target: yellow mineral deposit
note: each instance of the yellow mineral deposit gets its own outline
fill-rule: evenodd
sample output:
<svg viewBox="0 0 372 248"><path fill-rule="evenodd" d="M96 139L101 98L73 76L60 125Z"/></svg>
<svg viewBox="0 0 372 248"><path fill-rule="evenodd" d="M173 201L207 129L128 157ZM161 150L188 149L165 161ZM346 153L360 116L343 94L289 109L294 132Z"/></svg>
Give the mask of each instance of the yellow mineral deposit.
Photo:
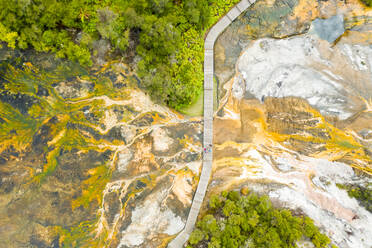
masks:
<svg viewBox="0 0 372 248"><path fill-rule="evenodd" d="M235 70L235 76L220 85L223 94L219 101L218 112L214 119L214 150L213 173L207 196L226 190L248 187L256 191L269 195L275 204L293 209L299 209L314 219L317 224L326 228L337 242L344 242L353 247L361 247L367 243L342 238L346 235L340 228L344 220L351 229L362 227L366 233L370 215L343 191L336 187L336 183L348 183L355 179L355 175L364 175L366 179L372 175L372 160L370 151L372 136L371 89L370 45L372 37L370 30L372 12L356 0L346 2L338 1L322 1L300 0L288 18L299 23L310 23L317 18L329 18L335 15L343 15L346 28L359 27L347 31L333 43L318 38L315 33L306 34L282 39L260 39L251 41L240 54ZM284 92L285 80L292 72L288 71L277 78L265 77L264 73L275 74L288 64L295 68L292 61L285 62L281 56L288 56L293 61L301 50L307 47L306 42L293 55L288 47L288 54L283 54L285 41L296 43L296 38L311 41L308 51L315 48L317 55L305 52L306 56L298 62L304 67L310 67L313 72L321 72L321 81L325 82L329 78L337 92L344 91L351 93L345 94L345 115L340 114L337 116L325 113L324 108L315 107L323 96L318 90L319 97L314 93L314 99L307 100L295 93L300 89L291 91L287 96ZM217 42L215 60L218 78L223 80L227 71L225 64L229 57L227 43L223 40ZM249 24L237 24L226 33L238 31L241 39L245 33L250 38L260 28ZM274 1L259 1L253 8L262 14L273 13ZM269 35L276 32L270 30L279 26L275 23L262 21ZM280 51L270 58L270 49L274 49L278 41ZM358 234L358 240L369 240L368 235ZM266 87L273 80L278 80L271 90ZM286 86L291 90L294 81ZM263 61L271 61L267 64L259 64ZM263 68L258 75L254 73ZM257 92L264 92L262 97ZM307 87L305 82L301 87ZM333 217L328 216L329 212Z"/></svg>

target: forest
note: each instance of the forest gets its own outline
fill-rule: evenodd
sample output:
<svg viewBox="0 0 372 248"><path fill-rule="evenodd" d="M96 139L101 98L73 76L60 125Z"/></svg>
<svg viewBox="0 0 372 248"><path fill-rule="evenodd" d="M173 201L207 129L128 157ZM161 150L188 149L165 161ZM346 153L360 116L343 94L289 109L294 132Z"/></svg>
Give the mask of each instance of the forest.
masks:
<svg viewBox="0 0 372 248"><path fill-rule="evenodd" d="M367 5L367 6L372 7L372 0L363 0L361 1Z"/></svg>
<svg viewBox="0 0 372 248"><path fill-rule="evenodd" d="M330 247L330 240L326 235L322 234L314 224L313 220L308 217L302 216L294 216L288 209L278 209L273 207L267 196L260 196L255 193L247 191L242 195L236 191L232 191L228 192L224 191L219 195L212 195L209 200L208 210L201 219L197 222L196 227L190 236L187 248L220 248L224 247L233 248L243 247L258 248L292 248L297 247L297 241L302 240L310 240L316 248L326 247Z"/></svg>
<svg viewBox="0 0 372 248"><path fill-rule="evenodd" d="M10 48L25 49L32 48L37 51L55 53L57 57L70 59L88 67L92 65L92 57L96 52L93 48L95 41L102 39L109 40L111 44L112 54L118 54L123 58L128 58L128 54L134 53L136 71L141 79L141 83L151 94L154 98L174 108L179 109L192 103L200 93L202 89L203 73L202 69L203 55L203 41L204 35L208 28L233 5L239 1L233 0L89 0L0 0L0 41L6 42Z"/></svg>

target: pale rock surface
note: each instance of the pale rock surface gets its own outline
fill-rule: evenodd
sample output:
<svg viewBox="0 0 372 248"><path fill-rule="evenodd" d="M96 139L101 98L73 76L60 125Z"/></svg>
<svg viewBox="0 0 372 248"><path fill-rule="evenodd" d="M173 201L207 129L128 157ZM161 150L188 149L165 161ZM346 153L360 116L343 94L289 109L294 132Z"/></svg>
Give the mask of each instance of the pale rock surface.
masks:
<svg viewBox="0 0 372 248"><path fill-rule="evenodd" d="M170 209L163 207L163 203L166 199L167 195L167 190L163 190L162 192L156 195L153 195L147 199L144 203L136 207L134 211L132 212L131 223L123 232L120 242L119 247L125 246L130 247L138 246L144 243L146 239L150 238L159 232L164 233L169 235L173 235L181 231L184 226L184 222L182 221L181 217L175 215Z"/></svg>
<svg viewBox="0 0 372 248"><path fill-rule="evenodd" d="M249 180L262 180L283 185L282 187L270 187L269 192L269 197L274 201L279 202L284 207L292 209L299 209L314 220L316 225L320 226L333 241L341 248L355 247L368 247L372 242L372 231L370 227L372 220L372 214L358 204L357 200L349 197L346 191L338 188L335 183L345 184L358 180L351 167L343 163L329 161L325 159L320 159L299 155L295 158L283 151L281 155L269 156L262 155L259 150L252 149L242 156L247 158L245 164L249 169L243 168L239 179L249 178ZM273 168L279 164L286 169L283 171L278 171ZM262 188L250 185L255 191L262 191Z"/></svg>
<svg viewBox="0 0 372 248"><path fill-rule="evenodd" d="M128 125L121 125L120 130L121 135L125 140L125 141L127 144L131 142L134 138L136 134L135 128Z"/></svg>
<svg viewBox="0 0 372 248"><path fill-rule="evenodd" d="M153 136L154 143L153 143L155 151L157 151L164 152L168 150L170 145L172 145L173 141L173 139L168 136L167 131L161 128L155 128L151 134L152 138Z"/></svg>
<svg viewBox="0 0 372 248"><path fill-rule="evenodd" d="M309 34L279 40L273 39L259 39L246 49L239 59L237 65L237 70L232 89L233 96L240 100L243 96L243 88L245 84L245 92L262 101L267 97L284 97L291 96L304 98L314 107L318 109L322 114L336 116L340 119L347 119L355 113L365 107L360 97L367 99L372 98L372 83L364 80L372 78L371 70L372 66L372 49L368 46L341 44L334 47L326 41L320 40L317 36ZM353 81L348 78L353 73Z"/></svg>
<svg viewBox="0 0 372 248"><path fill-rule="evenodd" d="M119 152L118 156L118 160L117 167L118 171L122 172L125 171L128 164L131 160L133 158L133 154L130 150L126 148Z"/></svg>

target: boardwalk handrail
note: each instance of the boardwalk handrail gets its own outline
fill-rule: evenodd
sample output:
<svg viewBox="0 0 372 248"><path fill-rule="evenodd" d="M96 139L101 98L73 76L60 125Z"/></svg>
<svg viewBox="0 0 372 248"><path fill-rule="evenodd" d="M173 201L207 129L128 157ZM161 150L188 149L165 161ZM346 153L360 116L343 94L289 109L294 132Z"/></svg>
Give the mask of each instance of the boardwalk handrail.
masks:
<svg viewBox="0 0 372 248"><path fill-rule="evenodd" d="M214 113L213 108L213 88L214 66L214 44L219 35L243 12L252 4L257 0L242 0L235 6L211 28L205 40L204 49L205 50L204 57L204 124L203 143L204 147L209 147L213 142L213 117ZM212 165L213 151L203 154L203 160L202 171L199 180L198 186L193 199L192 204L185 227L177 236L177 237L168 244L168 248L180 248L184 246L190 235L194 227L207 189L212 169Z"/></svg>

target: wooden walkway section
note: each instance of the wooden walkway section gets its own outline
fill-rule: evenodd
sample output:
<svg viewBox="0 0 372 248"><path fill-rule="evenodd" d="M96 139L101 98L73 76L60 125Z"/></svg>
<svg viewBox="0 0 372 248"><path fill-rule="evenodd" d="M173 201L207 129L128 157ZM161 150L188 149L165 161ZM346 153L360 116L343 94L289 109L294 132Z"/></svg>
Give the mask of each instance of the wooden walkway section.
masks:
<svg viewBox="0 0 372 248"><path fill-rule="evenodd" d="M219 35L243 12L252 4L257 0L242 0L214 25L209 32L206 38L204 47L205 51L204 58L204 125L203 142L204 147L208 147L211 144L213 144L213 106L214 98L213 100L214 56L214 44ZM177 237L168 244L168 248L182 248L188 239L194 227L207 189L211 174L212 168L213 151L203 154L203 164L198 186L195 194L193 200L186 224L183 230L179 233Z"/></svg>

